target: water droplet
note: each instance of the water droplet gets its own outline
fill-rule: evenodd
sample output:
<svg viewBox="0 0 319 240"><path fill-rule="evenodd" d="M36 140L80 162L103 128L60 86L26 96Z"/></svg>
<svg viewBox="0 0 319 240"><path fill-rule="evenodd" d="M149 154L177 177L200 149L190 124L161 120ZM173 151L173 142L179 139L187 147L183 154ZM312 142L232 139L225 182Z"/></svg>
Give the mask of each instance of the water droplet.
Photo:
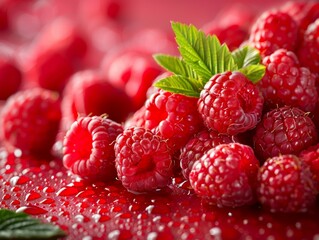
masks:
<svg viewBox="0 0 319 240"><path fill-rule="evenodd" d="M32 191L26 195L25 200L26 201L31 201L36 199L41 198L41 195L38 193L34 191Z"/></svg>
<svg viewBox="0 0 319 240"><path fill-rule="evenodd" d="M34 215L38 215L47 213L48 211L42 208L36 206L30 205L28 206L23 206L16 210L16 212L24 212L28 214Z"/></svg>
<svg viewBox="0 0 319 240"><path fill-rule="evenodd" d="M55 192L55 189L52 187L44 187L43 190L44 193L50 193Z"/></svg>
<svg viewBox="0 0 319 240"><path fill-rule="evenodd" d="M55 202L55 200L51 198L47 198L43 200L39 203L42 204L51 204Z"/></svg>
<svg viewBox="0 0 319 240"><path fill-rule="evenodd" d="M78 194L78 189L74 187L64 187L60 189L56 194L58 196L70 196Z"/></svg>
<svg viewBox="0 0 319 240"><path fill-rule="evenodd" d="M5 200L7 200L11 198L11 195L9 194L5 194L2 199Z"/></svg>
<svg viewBox="0 0 319 240"><path fill-rule="evenodd" d="M80 197L83 198L91 196L95 194L95 192L94 191L89 189L90 190L86 190L79 192L76 196L76 197Z"/></svg>
<svg viewBox="0 0 319 240"><path fill-rule="evenodd" d="M26 183L30 180L30 178L24 175L20 176L15 176L10 179L10 182L11 186L20 185L22 185Z"/></svg>

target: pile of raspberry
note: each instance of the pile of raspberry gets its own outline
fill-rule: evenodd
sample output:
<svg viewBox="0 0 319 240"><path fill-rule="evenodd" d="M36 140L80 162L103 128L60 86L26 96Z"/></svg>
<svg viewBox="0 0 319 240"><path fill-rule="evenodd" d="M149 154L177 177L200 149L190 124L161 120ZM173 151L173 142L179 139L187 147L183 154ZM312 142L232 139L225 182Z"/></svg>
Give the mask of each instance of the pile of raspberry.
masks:
<svg viewBox="0 0 319 240"><path fill-rule="evenodd" d="M261 53L261 62L266 68L265 74L259 82L253 83L243 74L237 71L228 71L212 76L201 91L198 99L152 87L153 82L169 74L155 64L150 56L159 49L155 47L142 48L140 42L134 46L126 46L108 54L97 70L80 68L74 59L83 58L86 43L72 25L66 25L72 30L67 42L55 38L49 43L44 41L58 22L40 36L29 64L24 70L27 77L26 86L11 89L1 110L0 127L1 140L8 151L18 151L39 158L48 158L53 155L61 158L66 169L76 176L92 182L101 181L121 181L124 187L135 193L151 193L171 186L173 177L181 176L188 181L194 193L210 204L220 207L239 207L258 204L272 212L306 212L315 206L319 188L319 105L318 100L319 78L319 2L289 2L264 12L258 17L250 18L250 22L242 22L240 17L234 22L220 24L216 21L202 27L207 34L214 34L233 50L244 44L254 47ZM18 69L7 61L0 59L0 68L6 68L17 82L11 84L17 86L22 80ZM156 40L169 41L169 37L157 33Z"/></svg>

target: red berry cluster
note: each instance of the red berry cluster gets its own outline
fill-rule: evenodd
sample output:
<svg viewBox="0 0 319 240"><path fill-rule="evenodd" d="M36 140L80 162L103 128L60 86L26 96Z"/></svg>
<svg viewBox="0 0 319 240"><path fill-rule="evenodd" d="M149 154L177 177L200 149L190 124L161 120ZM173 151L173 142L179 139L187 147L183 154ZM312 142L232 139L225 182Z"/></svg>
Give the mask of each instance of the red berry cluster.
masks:
<svg viewBox="0 0 319 240"><path fill-rule="evenodd" d="M151 54L162 51L172 52L169 35L159 32L145 32L126 41L119 29L109 28L116 40L123 41L121 47L109 51L100 49L96 38L90 37L90 28L102 30L103 21L97 16L85 29L65 19L55 20L44 26L25 55L27 60L19 66L6 55L0 56L0 86L4 78L10 78L10 83L0 90L0 98L6 101L1 111L0 126L1 140L8 151L40 157L60 154L64 165L71 173L89 181L121 181L124 187L133 192L151 192L170 186L174 175L183 176L190 184L195 193L210 203L222 207L237 207L259 203L272 211L291 212L307 211L315 202L319 187L319 148L318 135L319 125L314 120L319 118L318 88L319 84L319 57L318 50L319 20L319 3L311 2L286 4L265 12L259 18L244 23L240 21L218 25L217 21L203 27L207 34L214 34L232 50L246 45L257 49L261 57L260 64L265 65L265 73L260 81L254 84L243 72L231 69L212 75L200 90L198 96L188 96L153 87L154 82L172 74L165 71L153 61ZM166 44L146 44L141 38ZM54 143L62 142L63 148L53 148ZM108 21L116 19L116 13L108 15ZM184 69L192 77L197 74Z"/></svg>

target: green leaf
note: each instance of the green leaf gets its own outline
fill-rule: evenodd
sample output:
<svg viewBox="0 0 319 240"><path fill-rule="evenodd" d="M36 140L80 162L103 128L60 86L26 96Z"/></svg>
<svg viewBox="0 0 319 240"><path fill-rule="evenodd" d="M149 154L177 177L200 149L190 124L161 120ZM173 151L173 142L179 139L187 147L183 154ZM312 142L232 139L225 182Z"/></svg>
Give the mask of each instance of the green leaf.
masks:
<svg viewBox="0 0 319 240"><path fill-rule="evenodd" d="M264 65L260 64L255 64L257 65L250 65L240 69L238 70L241 72L250 80L254 83L256 83L260 80L261 80L265 73L266 67Z"/></svg>
<svg viewBox="0 0 319 240"><path fill-rule="evenodd" d="M156 54L153 56L156 62L162 67L168 71L177 75L179 75L192 78L197 78L197 75L196 74L186 62L182 59L178 57L174 56L160 54Z"/></svg>
<svg viewBox="0 0 319 240"><path fill-rule="evenodd" d="M226 45L221 45L217 37L215 36L205 35L205 33L199 30L193 25L187 25L175 22L172 22L172 28L175 34L177 44L178 44L180 53L183 59L197 74L202 79L202 83L205 84L213 75L227 71L237 70L238 68L233 58L232 54Z"/></svg>
<svg viewBox="0 0 319 240"><path fill-rule="evenodd" d="M42 223L39 219L32 218L28 215L22 212L18 213L5 209L0 209L0 239L55 239L66 235L64 231L63 231L57 226L45 223Z"/></svg>
<svg viewBox="0 0 319 240"><path fill-rule="evenodd" d="M248 46L244 46L235 50L232 54L235 61L238 67L239 68L243 68L250 65L255 65L260 63L261 62L261 58L260 54L258 50L252 47Z"/></svg>
<svg viewBox="0 0 319 240"><path fill-rule="evenodd" d="M159 80L154 83L154 86L164 90L167 91L192 97L199 97L200 89L196 89L198 88L190 82L186 77L178 75L173 75Z"/></svg>

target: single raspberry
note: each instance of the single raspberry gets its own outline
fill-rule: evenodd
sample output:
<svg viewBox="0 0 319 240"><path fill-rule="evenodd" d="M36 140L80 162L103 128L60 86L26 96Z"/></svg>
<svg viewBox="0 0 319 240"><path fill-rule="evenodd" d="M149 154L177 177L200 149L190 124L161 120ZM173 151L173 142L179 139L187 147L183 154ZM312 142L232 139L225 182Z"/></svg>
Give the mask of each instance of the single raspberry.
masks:
<svg viewBox="0 0 319 240"><path fill-rule="evenodd" d="M260 122L256 127L253 139L254 149L259 159L264 161L268 158L277 156L281 154L294 154L298 155L302 150L316 143L318 138L316 128L308 114L298 108L286 106L285 107L277 108L265 114Z"/></svg>
<svg viewBox="0 0 319 240"><path fill-rule="evenodd" d="M194 134L203 128L202 120L197 108L197 98L194 98L178 94L168 92L161 90L159 90L152 94L145 104L145 128L149 129L167 140L168 144L172 150L172 151L179 150L188 140Z"/></svg>
<svg viewBox="0 0 319 240"><path fill-rule="evenodd" d="M319 73L319 52L318 54L319 43L317 40L319 37L319 19L309 25L303 36L303 38L300 46L297 53L300 61L300 64L308 68L314 73L318 75Z"/></svg>
<svg viewBox="0 0 319 240"><path fill-rule="evenodd" d="M305 149L299 154L299 158L307 164L309 165L310 169L313 174L313 177L315 181L318 190L319 192L319 144L315 144L317 145L311 146Z"/></svg>
<svg viewBox="0 0 319 240"><path fill-rule="evenodd" d="M135 49L132 47L130 48L124 48L120 49L114 53L108 54L102 63L102 68L105 75L113 85L124 90L128 96L130 96L133 102L134 110L139 109L144 103L146 99L146 93L148 89L152 84L155 78L162 73L162 70L155 62L151 57L151 54L145 50L139 49Z"/></svg>
<svg viewBox="0 0 319 240"><path fill-rule="evenodd" d="M189 176L191 186L192 186L196 194L207 200L211 203L220 207L238 207L255 203L256 199L255 193L254 191L257 178L257 174L259 167L259 161L257 160L251 147L238 143L230 143L226 144L221 144L210 150L197 161L194 164Z"/></svg>
<svg viewBox="0 0 319 240"><path fill-rule="evenodd" d="M299 32L299 40L301 40L304 33L310 24L314 22L319 16L319 3L316 1L288 1L283 4L280 8L280 10L289 14L296 22L298 26Z"/></svg>
<svg viewBox="0 0 319 240"><path fill-rule="evenodd" d="M54 91L62 92L71 75L76 71L76 69L72 61L66 56L64 52L59 49L49 49L45 51L39 50L40 51L35 51L28 57L30 57L23 67L26 74L26 79L29 83L39 87Z"/></svg>
<svg viewBox="0 0 319 240"><path fill-rule="evenodd" d="M80 116L99 116L105 114L112 120L120 123L125 121L127 117L132 110L131 100L124 91L111 85L107 79L101 76L97 71L91 70L84 70L73 74L63 93L62 107L63 119L63 128L68 129L73 122Z"/></svg>
<svg viewBox="0 0 319 240"><path fill-rule="evenodd" d="M265 108L270 109L287 105L290 106L297 107L304 111L314 111L318 97L318 94L316 88L316 80L314 75L306 68L299 66L299 62L294 52L283 49L279 49L263 59L263 63L266 67L266 71L264 77L259 81L257 85L260 89L265 99Z"/></svg>
<svg viewBox="0 0 319 240"><path fill-rule="evenodd" d="M296 156L288 154L289 155L281 155L268 159L260 169L258 173L258 183L257 192L260 203L266 208L273 212L306 212L315 202L317 192L315 189L311 171L307 165Z"/></svg>
<svg viewBox="0 0 319 240"><path fill-rule="evenodd" d="M14 61L8 57L4 55L1 55L0 58L0 100L5 100L20 89L22 82L22 73L20 69Z"/></svg>
<svg viewBox="0 0 319 240"><path fill-rule="evenodd" d="M124 187L133 192L144 192L151 191L165 187L169 184L173 173L173 168L172 157L166 140L151 131L141 127L130 127L132 128L125 129L123 133L118 136L114 146L116 158L115 160L118 178L120 179Z"/></svg>
<svg viewBox="0 0 319 240"><path fill-rule="evenodd" d="M114 145L115 140L118 135L123 132L123 127L119 124L107 118L98 116L91 117L80 117L70 127L65 136L63 143L63 165L73 173L84 179L91 181L106 181L115 180L116 175Z"/></svg>
<svg viewBox="0 0 319 240"><path fill-rule="evenodd" d="M230 50L234 50L240 46L248 37L248 30L245 28L237 24L230 24L225 26L221 26L217 24L214 20L213 22L209 23L204 26L203 27L203 31L208 34L211 35L216 35L220 42L226 44Z"/></svg>
<svg viewBox="0 0 319 240"><path fill-rule="evenodd" d="M284 48L292 51L296 48L298 33L298 29L297 24L292 17L288 14L284 12L269 10L271 11L265 11L255 22L252 26L249 39L249 44L259 50L262 56L268 55L272 53L276 50L280 48Z"/></svg>
<svg viewBox="0 0 319 240"><path fill-rule="evenodd" d="M58 17L47 24L43 27L35 40L35 45L36 51L46 51L52 49L58 49L65 54L65 56L75 62L76 64L80 64L79 61L85 57L87 51L88 45L83 33L76 27L75 23L68 19L64 17Z"/></svg>
<svg viewBox="0 0 319 240"><path fill-rule="evenodd" d="M261 117L264 99L258 88L240 72L232 72L228 71L224 73L214 75L206 84L200 94L200 98L198 100L198 109L207 127L220 133L224 134L235 135L239 133L244 132L255 127Z"/></svg>
<svg viewBox="0 0 319 240"><path fill-rule="evenodd" d="M2 139L8 148L17 148L21 150L23 154L32 155L49 155L57 134L58 132L61 116L60 101L57 94L48 90L35 88L29 90L19 91L10 97L8 99L1 112L0 124Z"/></svg>
<svg viewBox="0 0 319 240"><path fill-rule="evenodd" d="M187 179L189 179L189 174L192 168L193 164L203 156L207 151L216 146L220 144L226 143L230 143L235 141L235 136L222 135L215 131L206 129L199 132L192 137L181 150L179 157L180 166L182 171L183 176Z"/></svg>

